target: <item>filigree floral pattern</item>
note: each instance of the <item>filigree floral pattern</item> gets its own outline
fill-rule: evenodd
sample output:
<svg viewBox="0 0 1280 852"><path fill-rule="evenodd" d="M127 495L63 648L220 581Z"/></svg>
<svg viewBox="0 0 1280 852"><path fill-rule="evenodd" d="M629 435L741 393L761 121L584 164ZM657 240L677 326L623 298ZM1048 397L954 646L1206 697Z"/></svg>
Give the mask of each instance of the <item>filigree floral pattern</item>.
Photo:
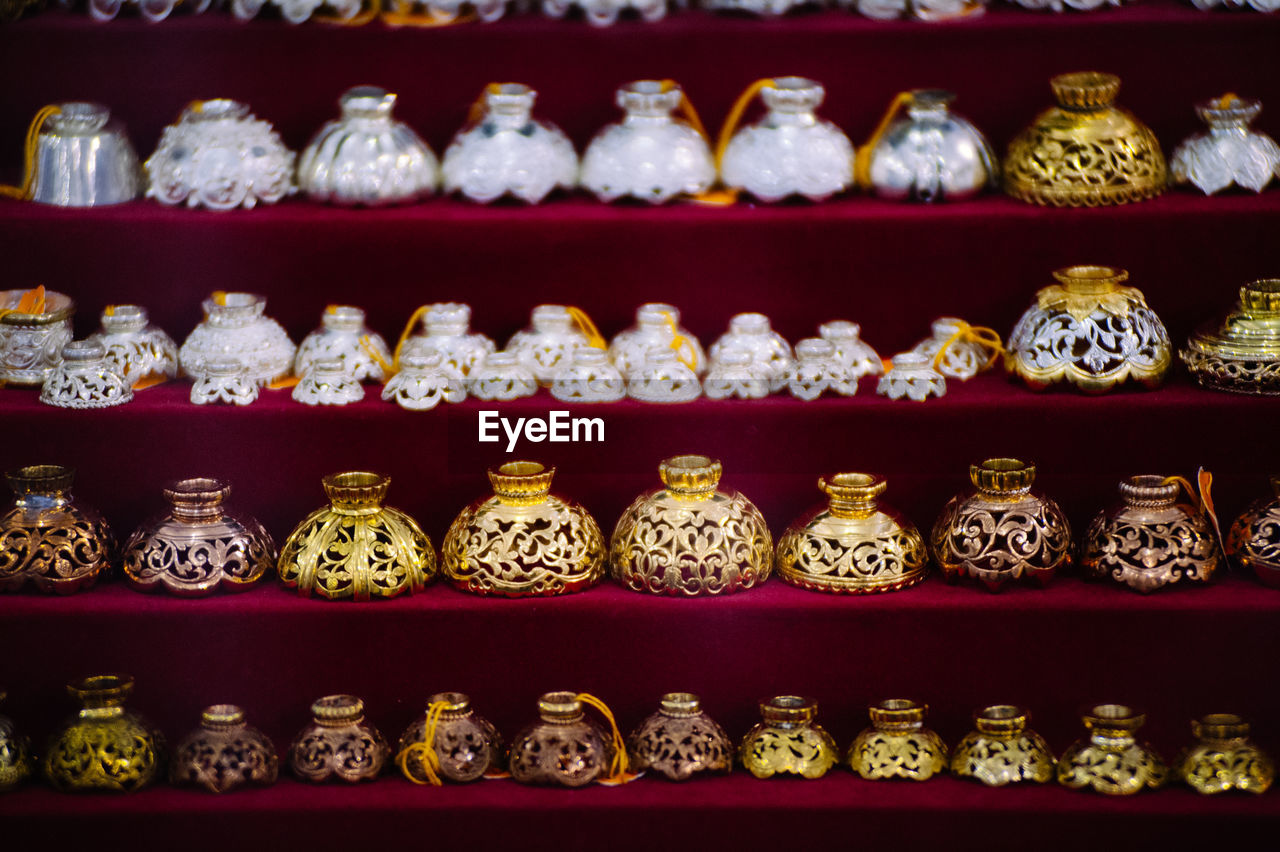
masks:
<svg viewBox="0 0 1280 852"><path fill-rule="evenodd" d="M845 540L843 536L821 534L820 529L788 529L779 541L777 562L779 573L786 581L803 588L825 591L874 592L898 590L917 583L924 578L927 565L927 555L923 538L915 527L895 529L884 534Z"/></svg>
<svg viewBox="0 0 1280 852"><path fill-rule="evenodd" d="M1023 732L1015 735L998 736L972 731L956 747L950 762L951 771L958 776L974 778L989 786L998 786L1027 781L1044 784L1054 778L1055 760L1044 739L1034 732Z"/></svg>
<svg viewBox="0 0 1280 852"><path fill-rule="evenodd" d="M1202 386L1243 393L1271 395L1280 394L1280 359L1234 359L1227 359L1193 348L1186 348L1179 353L1188 370Z"/></svg>
<svg viewBox="0 0 1280 852"><path fill-rule="evenodd" d="M593 518L580 506L551 495L535 506L505 506L495 497L475 501L457 516L441 544L444 572L457 587L476 593L508 596L553 595L577 591L597 583L604 575L604 545L602 533Z"/></svg>
<svg viewBox="0 0 1280 852"><path fill-rule="evenodd" d="M512 746L510 761L511 776L518 782L530 784L554 784L570 787L585 786L607 772L613 757L613 749L610 741L593 722L584 719L571 723L537 723L521 733Z"/></svg>
<svg viewBox="0 0 1280 852"><path fill-rule="evenodd" d="M692 596L726 594L748 589L767 579L772 567L772 541L768 526L757 508L741 494L726 489L705 500L680 500L663 489L641 496L621 515L611 540L611 564L614 577L630 589L654 593Z"/></svg>
<svg viewBox="0 0 1280 852"><path fill-rule="evenodd" d="M389 756L389 747L378 731L366 725L351 724L339 727L326 727L318 725L305 729L291 745L289 755L291 769L300 778L307 781L320 782L335 778L349 783L377 778Z"/></svg>
<svg viewBox="0 0 1280 852"><path fill-rule="evenodd" d="M700 772L729 772L732 763L733 750L723 729L706 714L699 712L691 715L671 715L659 713L648 718L632 735L628 744L628 750L632 757L632 768L636 771L653 770L673 780L685 780Z"/></svg>
<svg viewBox="0 0 1280 852"><path fill-rule="evenodd" d="M1077 385L1096 384L1109 387L1131 378L1153 387L1161 381L1172 360L1172 349L1166 328L1144 302L1139 301L1126 311L1118 313L1099 307L1083 318L1068 312L1042 309L1038 304L1024 313L1010 336L1006 361L1011 369L1034 386L1042 386L1065 379Z"/></svg>
<svg viewBox="0 0 1280 852"><path fill-rule="evenodd" d="M746 769L759 778L768 778L778 774L790 774L812 779L822 777L835 763L839 754L834 739L821 727L814 725L779 727L762 724L756 726L748 733L741 746L740 757Z"/></svg>
<svg viewBox="0 0 1280 852"><path fill-rule="evenodd" d="M33 521L21 508L13 509L0 519L0 591L14 591L29 582L41 591L67 593L90 587L109 566L114 539L108 525L94 514L71 505L39 511Z"/></svg>
<svg viewBox="0 0 1280 852"><path fill-rule="evenodd" d="M987 501L980 494L968 497L958 496L949 501L933 528L931 542L935 556L947 579L970 577L992 587L1025 577L1044 582L1059 568L1070 563L1071 531L1065 516L1055 502L1048 497L1032 495L1019 500Z"/></svg>
<svg viewBox="0 0 1280 852"><path fill-rule="evenodd" d="M202 726L177 745L170 764L170 782L176 786L183 785L198 786L217 794L248 785L270 785L277 779L279 759L271 742L258 729L242 724L229 729L215 729Z"/></svg>
<svg viewBox="0 0 1280 852"><path fill-rule="evenodd" d="M220 587L230 590L247 587L262 578L275 564L275 547L269 535L255 518L218 523L215 534L201 534L200 528L162 526L156 529L144 527L134 532L125 547L123 566L126 577L136 586L146 589L159 585L176 594L202 594Z"/></svg>
<svg viewBox="0 0 1280 852"><path fill-rule="evenodd" d="M1199 793L1212 794L1236 790L1255 793L1265 792L1274 782L1275 769L1271 758L1251 743L1243 740L1233 742L1202 743L1181 754L1176 762L1178 776Z"/></svg>
<svg viewBox="0 0 1280 852"><path fill-rule="evenodd" d="M438 720L432 745L438 762L437 772L441 778L457 782L469 782L479 779L488 771L502 768L505 750L502 738L491 723L468 709L464 712L445 712ZM426 743L426 718L422 715L401 736L397 749L398 754L415 744ZM402 765L407 775L420 783L428 783L428 777L422 768L421 760L408 759Z"/></svg>
<svg viewBox="0 0 1280 852"><path fill-rule="evenodd" d="M894 778L923 781L945 770L947 763L947 748L939 736L931 730L923 729L908 733L897 733L872 729L866 729L857 736L850 748L849 759L854 771L864 778L870 780Z"/></svg>
<svg viewBox="0 0 1280 852"><path fill-rule="evenodd" d="M1148 519L1131 518L1123 513L1115 517L1104 513L1095 517L1085 534L1081 564L1086 573L1093 578L1110 578L1141 592L1150 592L1177 582L1203 582L1210 579L1220 563L1220 551L1208 520L1201 514L1188 514L1178 508Z"/></svg>
<svg viewBox="0 0 1280 852"><path fill-rule="evenodd" d="M1247 569L1252 570L1261 581L1270 585L1280 585L1280 500L1274 497L1257 500L1236 519L1227 535L1226 553Z"/></svg>
<svg viewBox="0 0 1280 852"><path fill-rule="evenodd" d="M45 776L58 790L112 790L128 792L138 790L152 782L159 774L162 761L158 751L162 744L158 733L147 729L135 717L125 714L114 718L93 720L82 718L54 739L45 758Z"/></svg>
<svg viewBox="0 0 1280 852"><path fill-rule="evenodd" d="M1167 768L1154 751L1148 746L1136 743L1132 738L1120 738L1109 744L1099 742L1081 741L1074 744L1063 754L1058 764L1057 775L1059 783L1070 788L1088 788L1100 793L1111 795L1127 795L1139 792L1145 788L1157 788L1163 784L1167 776Z"/></svg>

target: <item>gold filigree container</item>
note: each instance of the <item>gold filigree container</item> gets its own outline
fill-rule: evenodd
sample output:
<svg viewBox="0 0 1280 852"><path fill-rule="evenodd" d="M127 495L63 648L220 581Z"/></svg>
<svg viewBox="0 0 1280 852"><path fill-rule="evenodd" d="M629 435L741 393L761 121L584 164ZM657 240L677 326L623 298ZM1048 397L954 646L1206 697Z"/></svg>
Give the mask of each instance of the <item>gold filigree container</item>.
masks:
<svg viewBox="0 0 1280 852"><path fill-rule="evenodd" d="M10 718L0 715L0 792L4 792L15 788L32 774L35 762L29 739L18 732ZM7 694L0 689L0 704L3 704Z"/></svg>
<svg viewBox="0 0 1280 852"><path fill-rule="evenodd" d="M997 787L1020 782L1047 783L1054 779L1055 759L1044 739L1034 731L1027 728L1029 713L1020 707L1009 705L992 705L973 715L975 728L956 747L951 756L950 769L957 776L975 779L987 785Z"/></svg>
<svg viewBox="0 0 1280 852"><path fill-rule="evenodd" d="M1121 503L1099 513L1086 531L1081 550L1081 566L1087 578L1109 579L1136 591L1149 593L1174 583L1195 584L1208 582L1219 567L1222 557L1210 520L1198 508L1177 503L1180 485L1168 477L1153 475L1140 475L1127 478L1119 484Z"/></svg>
<svg viewBox="0 0 1280 852"><path fill-rule="evenodd" d="M494 494L472 502L453 520L441 548L445 575L457 588L471 593L512 597L560 595L580 591L598 583L604 576L604 542L601 530L587 510L578 503L550 494L555 468L530 461L514 461L488 470Z"/></svg>
<svg viewBox="0 0 1280 852"><path fill-rule="evenodd" d="M944 508L932 530L931 543L935 557L949 583L965 578L976 580L992 591L999 591L1006 583L1026 580L1042 586L1062 567L1069 566L1072 540L1069 523L1055 501L1032 489L1036 472L1034 465L1010 458L993 458L970 466L970 478L976 490L953 497Z"/></svg>
<svg viewBox="0 0 1280 852"><path fill-rule="evenodd" d="M900 590L924 579L927 568L927 552L923 538L914 525L898 511L877 501L888 485L883 477L862 473L839 473L818 479L818 487L829 496L829 504L814 508L791 524L779 541L776 554L777 571L784 581L803 588L831 593L862 594Z"/></svg>
<svg viewBox="0 0 1280 852"><path fill-rule="evenodd" d="M890 699L868 708L871 726L858 734L851 745L846 760L852 770L866 780L898 779L924 781L947 769L948 751L946 745L936 733L924 726L929 705L903 699Z"/></svg>
<svg viewBox="0 0 1280 852"><path fill-rule="evenodd" d="M197 786L214 793L222 793L247 786L268 786L276 782L278 774L279 759L272 741L259 730L247 724L243 710L236 705L223 704L206 707L201 714L200 727L188 734L176 747L169 768L170 783L175 786Z"/></svg>
<svg viewBox="0 0 1280 852"><path fill-rule="evenodd" d="M150 784L162 774L164 738L148 721L124 708L134 686L133 678L126 675L100 675L85 678L67 686L68 693L81 704L80 712L53 736L43 762L44 776L55 788L64 792L102 791L133 792Z"/></svg>
<svg viewBox="0 0 1280 852"><path fill-rule="evenodd" d="M1147 788L1156 789L1165 783L1168 770L1162 759L1150 746L1137 741L1136 732L1145 724L1145 715L1125 705L1106 704L1095 706L1081 718L1089 736L1072 744L1059 759L1057 773L1059 784L1074 789L1088 789L1107 795L1133 795Z"/></svg>
<svg viewBox="0 0 1280 852"><path fill-rule="evenodd" d="M0 591L17 591L28 583L40 591L67 594L90 588L109 567L114 545L114 538L106 522L92 509L73 501L70 491L75 475L74 469L58 465L32 465L8 472L5 477L15 496L15 506L0 519Z"/></svg>
<svg viewBox="0 0 1280 852"><path fill-rule="evenodd" d="M1249 738L1250 725L1237 714L1211 714L1191 722L1191 729L1198 742L1180 753L1174 763L1174 775L1201 794L1216 794L1235 790L1257 794L1265 793L1272 785L1275 775L1273 760Z"/></svg>
<svg viewBox="0 0 1280 852"><path fill-rule="evenodd" d="M1004 163L1004 189L1009 195L1036 205L1062 207L1097 207L1150 199L1165 191L1167 180L1166 163L1156 136L1132 114L1114 105L1120 86L1119 76L1093 71L1057 75L1049 81L1058 105L1041 113L1010 144Z"/></svg>
<svg viewBox="0 0 1280 852"><path fill-rule="evenodd" d="M749 589L768 579L773 563L773 543L766 521L753 503L735 490L718 488L722 468L719 461L700 455L680 455L663 460L658 470L665 486L642 494L623 512L613 532L610 549L612 574L620 583L635 591L684 596L721 595Z"/></svg>
<svg viewBox="0 0 1280 852"><path fill-rule="evenodd" d="M1274 588L1280 588L1280 475L1274 475L1269 479L1274 496L1257 499L1232 523L1225 545L1227 555L1246 569L1252 571L1260 582Z"/></svg>
<svg viewBox="0 0 1280 852"><path fill-rule="evenodd" d="M390 756L390 748L379 731L364 721L364 702L354 695L339 694L322 697L311 704L312 722L299 732L289 748L289 765L294 774L303 781L323 782L335 779L351 783L376 779Z"/></svg>
<svg viewBox="0 0 1280 852"><path fill-rule="evenodd" d="M561 691L543 694L538 701L539 720L523 728L513 742L510 755L510 770L512 778L520 783L572 787L581 787L608 776L615 753L612 739L596 721L585 716L583 703L574 692Z"/></svg>
<svg viewBox="0 0 1280 852"><path fill-rule="evenodd" d="M463 783L477 780L492 770L500 770L505 764L506 753L502 738L491 723L474 712L469 696L455 691L430 695L427 710L412 722L399 739L397 750L397 764L407 779L419 784L438 783L442 780Z"/></svg>
<svg viewBox="0 0 1280 852"><path fill-rule="evenodd" d="M819 705L815 700L798 696L779 696L759 702L762 720L748 732L739 749L739 756L745 768L757 778L767 778L777 775L794 775L813 780L824 775L839 759L838 749L834 740L828 732L815 722Z"/></svg>
<svg viewBox="0 0 1280 852"><path fill-rule="evenodd" d="M696 776L731 772L734 753L733 747L722 727L702 710L698 695L676 692L663 695L657 712L645 719L633 732L627 742L633 770L640 772L653 771L673 781L684 781Z"/></svg>
<svg viewBox="0 0 1280 852"><path fill-rule="evenodd" d="M179 596L204 596L219 590L236 591L248 588L259 581L276 563L275 545L268 533L255 518L229 513L223 505L231 490L230 484L217 479L193 478L172 483L162 490L171 512L135 530L124 548L123 564L124 574L130 585L141 591L164 590Z"/></svg>
<svg viewBox="0 0 1280 852"><path fill-rule="evenodd" d="M286 587L294 588L304 597L314 594L329 600L387 598L420 591L436 574L436 559L431 543L416 521L400 510L383 505L390 482L389 476L368 472L346 472L326 476L321 482L332 505L313 512L294 529L281 550L278 572Z"/></svg>
<svg viewBox="0 0 1280 852"><path fill-rule="evenodd" d="M1205 324L1192 334L1179 354L1192 376L1204 387L1241 393L1273 395L1280 394L1280 279L1263 279L1241 286L1238 305L1222 319Z"/></svg>
<svg viewBox="0 0 1280 852"><path fill-rule="evenodd" d="M1089 394L1105 393L1130 380L1152 390L1162 383L1172 362L1172 347L1168 333L1158 316L1147 306L1144 295L1136 288L1121 285L1129 279L1128 271L1111 267L1085 265L1062 268L1051 273L1058 283L1037 291L1035 303L1025 311L1010 334L1004 358L1005 369L1037 392L1064 381Z"/></svg>

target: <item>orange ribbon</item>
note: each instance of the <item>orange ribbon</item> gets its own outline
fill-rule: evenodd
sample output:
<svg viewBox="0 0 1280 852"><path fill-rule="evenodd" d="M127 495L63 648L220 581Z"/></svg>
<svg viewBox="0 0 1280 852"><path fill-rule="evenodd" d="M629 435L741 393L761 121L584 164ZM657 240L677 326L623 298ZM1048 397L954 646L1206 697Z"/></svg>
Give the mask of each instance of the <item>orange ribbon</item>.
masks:
<svg viewBox="0 0 1280 852"><path fill-rule="evenodd" d="M35 165L39 135L47 119L62 112L57 105L47 105L37 112L28 128L24 146L24 167L22 184L18 186L0 186L0 196L23 200L30 200L34 197Z"/></svg>

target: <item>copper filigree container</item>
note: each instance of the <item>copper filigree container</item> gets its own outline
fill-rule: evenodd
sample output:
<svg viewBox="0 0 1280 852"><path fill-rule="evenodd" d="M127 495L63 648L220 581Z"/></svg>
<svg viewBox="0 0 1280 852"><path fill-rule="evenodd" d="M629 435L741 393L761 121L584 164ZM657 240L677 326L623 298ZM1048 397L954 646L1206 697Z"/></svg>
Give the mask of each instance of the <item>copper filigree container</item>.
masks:
<svg viewBox="0 0 1280 852"><path fill-rule="evenodd" d="M470 503L453 521L441 547L445 575L458 589L479 594L513 597L558 595L580 591L598 583L604 576L604 541L599 526L582 505L549 493L556 468L529 461L514 461L488 470L493 494Z"/></svg>
<svg viewBox="0 0 1280 852"><path fill-rule="evenodd" d="M936 733L924 726L929 706L904 699L891 699L872 706L868 710L872 725L857 735L850 747L846 761L854 772L868 780L892 779L896 778L922 782L947 769L947 746Z"/></svg>
<svg viewBox="0 0 1280 852"><path fill-rule="evenodd" d="M963 578L976 580L992 591L998 591L1008 582L1025 580L1044 586L1058 569L1069 565L1072 541L1069 523L1059 507L1052 499L1032 489L1036 472L1034 465L1010 458L993 458L970 466L970 478L976 490L953 497L944 508L932 530L931 541L935 557L949 583Z"/></svg>
<svg viewBox="0 0 1280 852"><path fill-rule="evenodd" d="M1172 347L1168 333L1159 318L1147 305L1142 291L1122 284L1130 277L1125 270L1111 267L1082 265L1063 268L1051 273L1058 283L1038 290L1035 303L1025 311L1010 334L1004 359L1006 370L1037 392L1064 381L1089 394L1105 393L1130 380L1152 390L1161 384L1172 362Z"/></svg>
<svg viewBox="0 0 1280 852"><path fill-rule="evenodd" d="M1044 739L1027 727L1029 715L1024 709L1011 705L992 705L973 715L975 728L955 747L950 760L951 772L960 777L972 778L990 786L1003 786L1020 782L1047 783L1054 779L1055 759Z"/></svg>
<svg viewBox="0 0 1280 852"><path fill-rule="evenodd" d="M665 459L658 470L665 486L642 494L622 513L611 538L611 570L616 580L635 591L684 596L721 595L749 589L767 580L773 564L773 543L766 521L753 503L735 490L718 488L722 469L719 461L700 455L683 455Z"/></svg>
<svg viewBox="0 0 1280 852"><path fill-rule="evenodd" d="M1232 524L1225 545L1227 555L1246 569L1253 572L1259 581L1274 588L1280 588L1280 475L1273 475L1270 480L1273 496L1261 498L1252 503Z"/></svg>
<svg viewBox="0 0 1280 852"><path fill-rule="evenodd" d="M887 489L884 477L862 473L839 473L818 479L818 487L829 496L829 504L814 508L791 524L778 542L776 556L777 571L784 581L807 589L834 593L859 594L892 591L908 587L923 579L927 569L927 552L922 535L907 518L892 508L879 503L877 498Z"/></svg>
<svg viewBox="0 0 1280 852"><path fill-rule="evenodd" d="M510 773L519 783L581 787L608 775L615 754L612 739L599 724L585 715L583 702L572 692L551 692L541 696L538 702L540 720L525 727L513 741L510 757Z"/></svg>
<svg viewBox="0 0 1280 852"><path fill-rule="evenodd" d="M1060 784L1075 789L1088 789L1108 795L1131 795L1148 788L1154 789L1163 785L1169 771L1163 761L1151 747L1136 740L1136 732L1145 724L1145 715L1125 705L1106 704L1095 706L1081 718L1089 736L1072 744L1058 761L1057 777Z"/></svg>
<svg viewBox="0 0 1280 852"><path fill-rule="evenodd" d="M175 786L197 786L214 793L223 793L242 787L271 785L277 780L279 760L274 745L266 735L246 723L244 711L239 706L224 704L208 706L201 714L200 727L188 734L176 747L169 768L169 782Z"/></svg>
<svg viewBox="0 0 1280 852"><path fill-rule="evenodd" d="M36 763L29 739L17 731L12 720L0 714L0 792L11 790L31 775ZM7 694L0 689L0 705L4 700Z"/></svg>
<svg viewBox="0 0 1280 852"><path fill-rule="evenodd" d="M798 696L779 696L759 702L762 720L750 730L740 745L739 756L745 768L757 778L767 778L777 775L794 775L809 779L821 778L838 760L838 749L832 736L815 721L819 705L815 700Z"/></svg>
<svg viewBox="0 0 1280 852"><path fill-rule="evenodd" d="M1222 557L1210 520L1197 508L1177 503L1180 485L1166 476L1139 475L1127 478L1119 484L1121 503L1098 514L1085 533L1081 551L1081 567L1089 579L1109 579L1139 592L1148 593L1175 583L1194 584L1208 582L1217 570Z"/></svg>
<svg viewBox="0 0 1280 852"><path fill-rule="evenodd" d="M0 591L16 591L29 583L40 591L66 594L90 588L108 568L115 542L110 529L96 511L72 500L70 491L75 475L74 469L58 465L35 465L8 472L6 478L15 496L15 507L0 518Z"/></svg>
<svg viewBox="0 0 1280 852"><path fill-rule="evenodd" d="M436 559L431 543L416 521L400 510L383 505L391 478L372 472L346 472L326 476L322 481L331 505L311 513L292 531L281 551L277 572L287 588L296 588L301 596L317 595L329 600L387 598L420 591L436 574Z"/></svg>
<svg viewBox="0 0 1280 852"><path fill-rule="evenodd" d="M645 719L633 732L628 741L628 751L631 757L631 767L638 772L654 772L674 781L685 781L696 775L726 773L732 769L734 750L722 727L703 711L698 695L677 692L663 695L657 712Z"/></svg>
<svg viewBox="0 0 1280 852"><path fill-rule="evenodd" d="M322 782L335 779L351 783L376 779L390 756L389 746L376 728L364 722L364 705L361 699L352 695L339 694L322 697L310 705L313 721L299 732L289 748L289 765L294 774L303 781Z"/></svg>
<svg viewBox="0 0 1280 852"><path fill-rule="evenodd" d="M477 780L492 770L499 770L505 765L506 751L501 737L490 722L474 712L469 696L455 692L433 694L429 699L427 711L414 720L400 737L397 748L397 764L407 779L419 784L437 783L441 780L463 783Z"/></svg>
<svg viewBox="0 0 1280 852"><path fill-rule="evenodd" d="M1236 790L1257 794L1266 792L1274 781L1275 767L1271 757L1259 749L1249 737L1250 725L1239 716L1232 714L1210 714L1192 722L1191 729L1198 742L1180 753L1174 763L1174 775L1201 794L1215 794Z"/></svg>
<svg viewBox="0 0 1280 852"><path fill-rule="evenodd" d="M141 789L160 777L163 760L164 741L162 735L140 716L126 710L125 704L134 687L133 677L125 675L100 675L82 679L67 686L68 693L81 704L80 712L52 737L43 763L44 775L55 788L64 792L100 791L131 792Z"/></svg>
<svg viewBox="0 0 1280 852"><path fill-rule="evenodd" d="M1280 395L1280 279L1263 279L1241 286L1238 305L1222 319L1203 325L1188 339L1186 348L1179 353L1188 370L1202 386L1220 390L1253 394Z"/></svg>
<svg viewBox="0 0 1280 852"><path fill-rule="evenodd" d="M271 537L255 518L230 514L222 505L232 489L229 484L218 479L192 478L171 483L162 492L171 509L168 514L141 527L133 533L124 549L123 565L125 577L133 587L141 591L164 590L180 596L204 596L219 590L234 591L246 589L256 583L276 564L276 549Z"/></svg>
<svg viewBox="0 0 1280 852"><path fill-rule="evenodd" d="M1004 164L1004 189L1009 195L1029 203L1056 207L1107 206L1148 199L1163 193L1167 183L1166 163L1156 136L1132 114L1113 105L1121 85L1118 76L1094 71L1057 75L1049 81L1059 105L1039 114L1030 127L1021 132L1010 144Z"/></svg>

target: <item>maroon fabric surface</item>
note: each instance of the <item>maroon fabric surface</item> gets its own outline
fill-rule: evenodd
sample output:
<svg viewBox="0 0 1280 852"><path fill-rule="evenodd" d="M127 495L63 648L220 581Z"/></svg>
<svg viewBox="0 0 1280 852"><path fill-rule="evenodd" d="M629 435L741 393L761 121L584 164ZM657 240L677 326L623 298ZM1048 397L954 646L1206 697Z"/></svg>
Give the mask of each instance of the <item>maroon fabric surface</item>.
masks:
<svg viewBox="0 0 1280 852"><path fill-rule="evenodd" d="M524 787L508 781L484 781L464 786L424 789L396 779L355 786L308 786L286 780L271 788L218 796L186 790L154 789L127 796L65 796L42 790L25 790L0 797L7 838L58 846L76 841L111 848L181 845L183 849L265 848L273 844L292 849L394 848L415 842L445 848L497 848L496 837L514 838L520 849L587 849L634 850L714 843L716 848L799 848L831 844L833 838L888 847L1003 850L1104 848L1155 849L1219 844L1224 833L1244 838L1273 830L1280 796L1198 796L1182 788L1115 799L1048 786L991 789L949 777L923 783L863 781L838 768L819 780L755 780L744 773L678 785L646 778L621 788L549 789Z"/></svg>

